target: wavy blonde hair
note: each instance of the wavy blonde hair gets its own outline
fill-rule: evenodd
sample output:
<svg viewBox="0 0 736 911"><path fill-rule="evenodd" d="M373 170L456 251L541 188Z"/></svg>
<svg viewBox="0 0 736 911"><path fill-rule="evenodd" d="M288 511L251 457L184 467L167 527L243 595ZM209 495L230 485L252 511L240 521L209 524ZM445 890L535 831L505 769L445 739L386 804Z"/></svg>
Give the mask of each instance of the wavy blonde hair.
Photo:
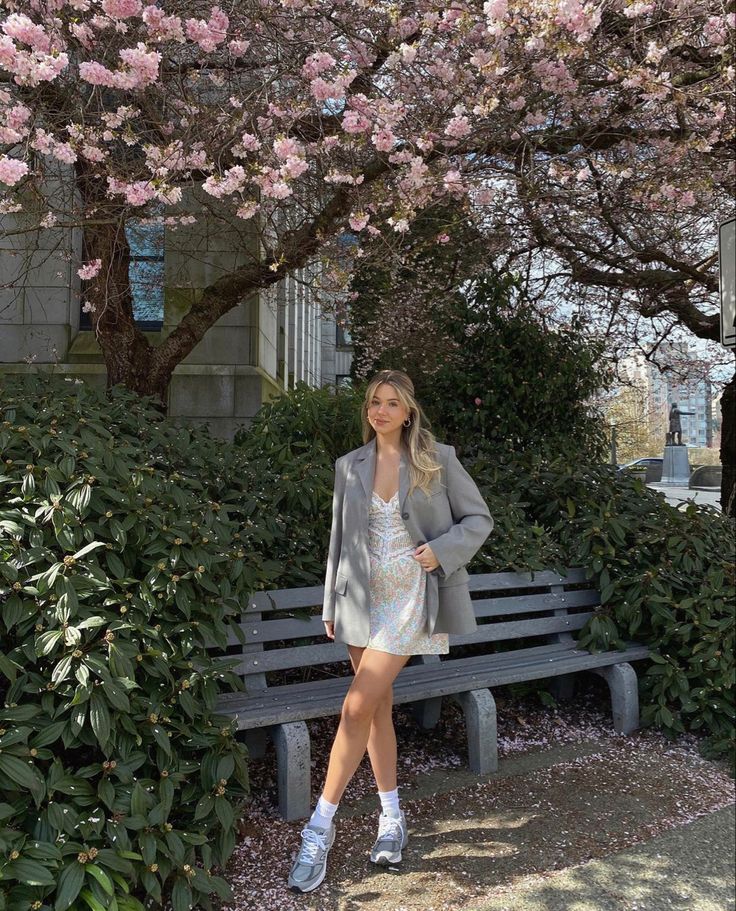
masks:
<svg viewBox="0 0 736 911"><path fill-rule="evenodd" d="M368 420L367 414L369 405L379 386L385 383L393 387L400 402L409 412L411 423L409 427L402 426L401 442L408 459L410 485L409 493L418 487L428 494L432 480L441 473L441 465L437 459L436 439L428 428L429 423L420 405L415 397L413 382L404 371L386 369L378 372L369 380L361 411L363 442L368 443L376 436L376 432Z"/></svg>

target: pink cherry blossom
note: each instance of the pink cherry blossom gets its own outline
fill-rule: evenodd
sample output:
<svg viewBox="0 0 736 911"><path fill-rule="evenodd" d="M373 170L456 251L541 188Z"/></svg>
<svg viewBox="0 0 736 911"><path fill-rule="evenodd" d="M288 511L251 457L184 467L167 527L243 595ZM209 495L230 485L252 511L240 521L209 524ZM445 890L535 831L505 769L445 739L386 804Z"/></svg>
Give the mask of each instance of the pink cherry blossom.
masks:
<svg viewBox="0 0 736 911"><path fill-rule="evenodd" d="M406 233L409 229L409 220L405 217L398 217L400 218L388 217L388 223L392 226L394 231L398 233Z"/></svg>
<svg viewBox="0 0 736 911"><path fill-rule="evenodd" d="M40 52L45 55L51 51L51 40L41 25L34 23L27 15L12 13L2 22L2 29L7 36L30 46L32 50Z"/></svg>
<svg viewBox="0 0 736 911"><path fill-rule="evenodd" d="M228 44L228 48L232 56L236 58L244 56L250 46L250 41L246 40L231 40Z"/></svg>
<svg viewBox="0 0 736 911"><path fill-rule="evenodd" d="M96 258L83 266L77 270L77 273L80 278L84 280L90 280L98 275L102 264L101 258Z"/></svg>
<svg viewBox="0 0 736 911"><path fill-rule="evenodd" d="M508 0L489 0L489 2L485 2L483 9L485 15L490 19L502 19L507 15L508 9Z"/></svg>
<svg viewBox="0 0 736 911"><path fill-rule="evenodd" d="M261 207L254 201L249 201L239 207L236 211L237 216L242 219L247 220L253 217L259 209Z"/></svg>
<svg viewBox="0 0 736 911"><path fill-rule="evenodd" d="M254 134L246 132L241 135L240 142L244 149L251 151L257 151L260 147L260 141Z"/></svg>
<svg viewBox="0 0 736 911"><path fill-rule="evenodd" d="M302 68L302 73L306 78L311 79L319 75L326 70L335 66L336 62L335 58L329 53L319 51L308 56Z"/></svg>
<svg viewBox="0 0 736 911"><path fill-rule="evenodd" d="M12 186L19 182L28 173L29 169L27 164L17 159L5 155L0 160L0 183Z"/></svg>
<svg viewBox="0 0 736 911"><path fill-rule="evenodd" d="M208 21L189 18L186 22L186 36L198 44L203 51L212 52L226 39L229 22L228 16L218 7L214 7Z"/></svg>
<svg viewBox="0 0 736 911"><path fill-rule="evenodd" d="M292 179L296 179L309 169L309 165L305 158L293 156L295 157L289 157L281 167L280 172L283 177Z"/></svg>
<svg viewBox="0 0 736 911"><path fill-rule="evenodd" d="M343 116L342 123L342 127L345 132L351 134L357 134L366 132L371 126L370 121L362 114L355 110L347 110Z"/></svg>
<svg viewBox="0 0 736 911"><path fill-rule="evenodd" d="M158 7L151 5L147 5L142 12L141 17L148 27L149 37L160 41L171 40L181 43L185 42L183 22L179 16L168 16Z"/></svg>
<svg viewBox="0 0 736 911"><path fill-rule="evenodd" d="M389 152L394 146L396 142L396 138L389 128L384 127L378 130L372 137L374 145L378 151L385 152Z"/></svg>
<svg viewBox="0 0 736 911"><path fill-rule="evenodd" d="M465 192L465 186L460 172L456 169L450 169L445 175L443 179L443 183L446 190L453 196L462 196Z"/></svg>
<svg viewBox="0 0 736 911"><path fill-rule="evenodd" d="M365 229L370 219L370 215L363 213L351 213L349 217L349 225L354 231L359 232Z"/></svg>
<svg viewBox="0 0 736 911"><path fill-rule="evenodd" d="M459 139L463 138L469 135L471 131L471 127L468 119L464 114L453 118L449 121L445 128L445 134L454 138Z"/></svg>
<svg viewBox="0 0 736 911"><path fill-rule="evenodd" d="M108 16L118 19L123 19L140 15L142 8L142 3L138 0L102 0L102 9Z"/></svg>
<svg viewBox="0 0 736 911"><path fill-rule="evenodd" d="M397 11L391 4L325 4L312 0L268 0L228 5L157 3L153 0L14 0L0 26L0 142L16 156L1 158L0 213L18 211L28 187L38 194L48 180L75 163L94 177L79 184L83 207L59 212L60 221L93 211L121 219L152 202L188 207L190 199L211 196L208 218L251 220L247 230L263 235L284 272L303 268L309 255L331 263L345 254L337 239L346 229L382 243L362 245L360 256L398 256L403 234L430 205L455 204L487 239L488 259L547 255L566 261L570 247L555 241L565 223L573 236L590 237L582 269L556 269L557 275L615 273L623 288L642 279L660 246L675 261L687 261L694 301L712 296L714 275L692 229L674 239L657 221L705 210L715 224L730 214L724 189L732 184L732 162L721 153L732 139L734 66L729 58L705 80L691 81L693 63L672 49L695 46L705 59L721 59L735 15L714 0L677 0L662 17L660 3L620 0L622 41L598 27L607 5L591 0L490 0L478 4L416 0ZM294 244L288 232L296 224L320 226L306 244ZM619 220L621 249L614 258L607 241ZM244 284L263 282L263 272L237 272ZM185 343L205 329L184 320ZM452 243L449 230L434 230L436 244ZM105 272L107 251L90 249L88 259L101 258ZM53 92L32 91L46 82L55 83ZM185 210L170 225L184 225Z"/></svg>
<svg viewBox="0 0 736 911"><path fill-rule="evenodd" d="M127 183L109 175L107 179L109 189L112 194L123 196L128 204L135 206L141 206L148 202L154 197L156 192L152 183L147 181L136 181L132 183Z"/></svg>
<svg viewBox="0 0 736 911"><path fill-rule="evenodd" d="M489 188L480 188L474 193L475 200L477 204L482 206L489 205L494 200L495 194L493 190Z"/></svg>
<svg viewBox="0 0 736 911"><path fill-rule="evenodd" d="M284 159L302 154L303 150L299 143L294 138L281 138L275 142L273 147L275 153L279 158Z"/></svg>

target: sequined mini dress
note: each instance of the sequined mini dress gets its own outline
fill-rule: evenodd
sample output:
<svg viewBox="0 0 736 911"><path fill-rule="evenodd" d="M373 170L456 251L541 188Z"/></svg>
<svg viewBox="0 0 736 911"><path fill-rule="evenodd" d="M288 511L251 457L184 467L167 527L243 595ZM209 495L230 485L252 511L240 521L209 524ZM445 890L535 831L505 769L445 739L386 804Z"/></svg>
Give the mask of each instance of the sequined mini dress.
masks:
<svg viewBox="0 0 736 911"><path fill-rule="evenodd" d="M426 629L426 571L413 556L415 546L401 518L398 491L387 503L373 490L369 509L368 544L370 559L370 633L367 647L399 655L432 654L446 654L449 650L448 634L439 633L429 636Z"/></svg>

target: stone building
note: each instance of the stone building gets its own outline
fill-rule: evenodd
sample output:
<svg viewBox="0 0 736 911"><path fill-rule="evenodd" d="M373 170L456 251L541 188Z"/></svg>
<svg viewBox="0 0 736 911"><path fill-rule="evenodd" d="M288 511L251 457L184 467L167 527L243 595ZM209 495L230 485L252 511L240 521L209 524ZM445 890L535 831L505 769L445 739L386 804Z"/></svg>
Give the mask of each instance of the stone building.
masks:
<svg viewBox="0 0 736 911"><path fill-rule="evenodd" d="M350 372L351 347L332 316L323 312L310 289L317 270L311 266L296 273L266 292L252 295L220 319L176 369L168 393L169 415L189 425L208 424L214 434L228 439L252 417L265 400L301 380L315 387L342 381ZM84 261L82 229L51 227L29 232L28 225L39 223L30 203L21 212L0 214L0 376L42 368L103 385L106 380L106 369L87 314L83 311L85 283L76 272ZM136 320L154 344L170 334L201 289L258 254L260 246L246 223L237 224L204 216L191 225L144 224L132 217L125 229L131 252L130 277ZM63 198L69 188L60 182L46 195L56 203L56 211L69 211Z"/></svg>

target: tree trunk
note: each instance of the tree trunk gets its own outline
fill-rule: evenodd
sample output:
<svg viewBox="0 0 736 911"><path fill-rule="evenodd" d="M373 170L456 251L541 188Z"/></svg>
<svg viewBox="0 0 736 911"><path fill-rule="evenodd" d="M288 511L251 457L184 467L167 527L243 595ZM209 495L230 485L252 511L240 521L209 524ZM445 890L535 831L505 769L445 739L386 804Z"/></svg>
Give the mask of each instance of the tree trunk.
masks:
<svg viewBox="0 0 736 911"><path fill-rule="evenodd" d="M94 308L91 313L93 330L100 346L107 370L107 387L122 383L139 395L152 395L164 404L170 373L163 375L155 368L155 350L135 323L129 276L130 251L124 229L124 219L120 217L119 221L88 226L85 230L85 254L88 261L101 260L101 266L85 296Z"/></svg>
<svg viewBox="0 0 736 911"><path fill-rule="evenodd" d="M724 389L721 401L721 412L722 416L721 433L720 459L722 467L721 506L724 513L732 518L736 518L736 372Z"/></svg>

